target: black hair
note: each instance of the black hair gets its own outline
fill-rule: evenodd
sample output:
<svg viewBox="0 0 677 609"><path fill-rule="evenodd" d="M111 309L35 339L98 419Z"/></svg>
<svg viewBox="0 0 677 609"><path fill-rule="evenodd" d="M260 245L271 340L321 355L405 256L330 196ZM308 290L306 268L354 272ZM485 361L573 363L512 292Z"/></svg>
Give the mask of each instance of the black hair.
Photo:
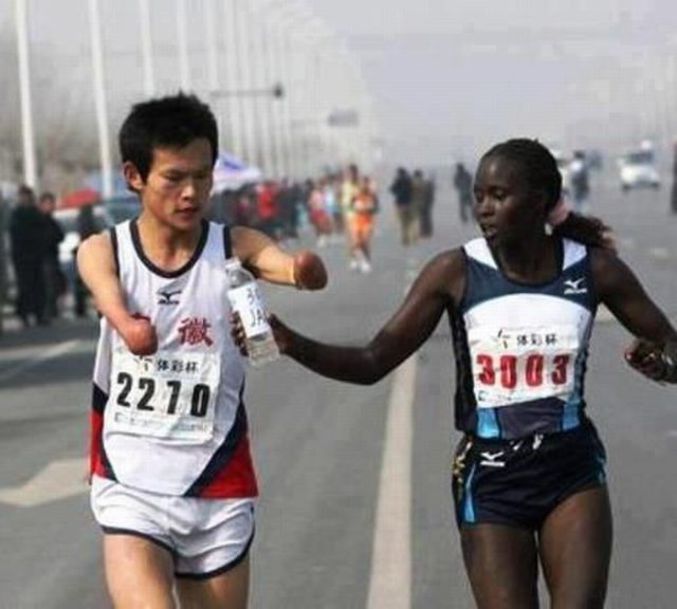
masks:
<svg viewBox="0 0 677 609"><path fill-rule="evenodd" d="M561 197L562 191L562 178L553 155L546 147L536 140L525 138L515 138L495 145L481 158L482 162L490 158L498 157L514 163L520 164L524 171L524 177L531 188L545 192L547 199L547 206L546 211L551 211Z"/></svg>
<svg viewBox="0 0 677 609"><path fill-rule="evenodd" d="M531 188L545 192L547 199L546 211L551 211L560 199L562 195L562 179L555 158L547 148L536 140L521 138L508 140L493 147L482 157L482 161L496 157L520 164L524 170L524 177ZM575 240L588 246L605 247L612 247L612 242L608 236L611 229L602 221L593 217L570 212L565 220L554 229L554 234L563 237Z"/></svg>
<svg viewBox="0 0 677 609"><path fill-rule="evenodd" d="M130 162L135 166L143 180L147 179L153 158L153 150L158 147L175 148L183 148L200 137L208 140L212 149L212 164L216 161L218 150L218 130L215 118L208 105L202 102L194 95L179 94L150 100L135 104L120 128L118 139L122 162Z"/></svg>

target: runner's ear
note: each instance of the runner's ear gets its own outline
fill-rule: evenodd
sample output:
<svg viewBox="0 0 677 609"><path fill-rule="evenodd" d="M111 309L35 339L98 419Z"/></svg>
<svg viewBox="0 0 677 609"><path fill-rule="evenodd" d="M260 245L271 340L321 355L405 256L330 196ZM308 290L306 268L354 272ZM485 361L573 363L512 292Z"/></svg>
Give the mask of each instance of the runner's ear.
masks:
<svg viewBox="0 0 677 609"><path fill-rule="evenodd" d="M135 192L139 192L145 186L145 182L136 166L130 161L123 162L122 170L125 180L129 189Z"/></svg>

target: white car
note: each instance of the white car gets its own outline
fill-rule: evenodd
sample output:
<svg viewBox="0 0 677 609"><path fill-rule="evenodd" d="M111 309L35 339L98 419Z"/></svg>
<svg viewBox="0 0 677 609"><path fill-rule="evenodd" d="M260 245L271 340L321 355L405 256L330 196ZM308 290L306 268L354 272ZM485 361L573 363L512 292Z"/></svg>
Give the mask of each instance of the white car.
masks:
<svg viewBox="0 0 677 609"><path fill-rule="evenodd" d="M632 189L647 187L656 189L660 188L661 184L660 176L656 167L653 151L649 149L642 149L625 154L619 161L619 174L622 191L626 192Z"/></svg>
<svg viewBox="0 0 677 609"><path fill-rule="evenodd" d="M555 159L562 178L562 193L566 195L570 192L571 170L570 166L571 164L571 159L567 157L559 150L553 150L552 154Z"/></svg>

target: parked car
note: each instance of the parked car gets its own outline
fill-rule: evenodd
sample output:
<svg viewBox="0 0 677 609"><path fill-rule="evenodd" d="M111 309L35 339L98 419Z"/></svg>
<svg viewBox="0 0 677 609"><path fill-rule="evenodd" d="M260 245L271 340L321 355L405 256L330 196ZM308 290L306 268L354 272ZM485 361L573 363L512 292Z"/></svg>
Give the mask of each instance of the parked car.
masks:
<svg viewBox="0 0 677 609"><path fill-rule="evenodd" d="M622 191L627 192L633 189L647 187L656 189L660 188L661 182L657 168L653 148L645 144L640 149L631 151L623 156L619 160L619 177Z"/></svg>
<svg viewBox="0 0 677 609"><path fill-rule="evenodd" d="M80 237L78 229L77 221L79 209L75 208L68 208L66 209L56 209L53 215L54 219L59 223L64 233L64 238L59 247L59 261L62 269L68 279L69 285L73 285L75 277L75 252L80 243ZM113 225L114 221L113 218L103 204L96 204L93 208L95 226L99 232Z"/></svg>
<svg viewBox="0 0 677 609"><path fill-rule="evenodd" d="M112 220L113 224L117 224L136 217L140 214L141 210L140 201L136 195L128 194L107 199L102 203L108 214Z"/></svg>

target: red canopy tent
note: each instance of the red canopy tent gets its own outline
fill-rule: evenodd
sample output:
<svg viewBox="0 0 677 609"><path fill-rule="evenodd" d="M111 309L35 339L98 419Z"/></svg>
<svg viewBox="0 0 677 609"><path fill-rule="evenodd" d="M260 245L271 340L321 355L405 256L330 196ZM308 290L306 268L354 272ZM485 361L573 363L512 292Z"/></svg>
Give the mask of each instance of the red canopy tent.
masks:
<svg viewBox="0 0 677 609"><path fill-rule="evenodd" d="M74 191L65 195L60 198L58 207L62 209L67 208L79 208L88 205L93 205L101 201L101 196L99 192L92 189L87 188L75 191Z"/></svg>

